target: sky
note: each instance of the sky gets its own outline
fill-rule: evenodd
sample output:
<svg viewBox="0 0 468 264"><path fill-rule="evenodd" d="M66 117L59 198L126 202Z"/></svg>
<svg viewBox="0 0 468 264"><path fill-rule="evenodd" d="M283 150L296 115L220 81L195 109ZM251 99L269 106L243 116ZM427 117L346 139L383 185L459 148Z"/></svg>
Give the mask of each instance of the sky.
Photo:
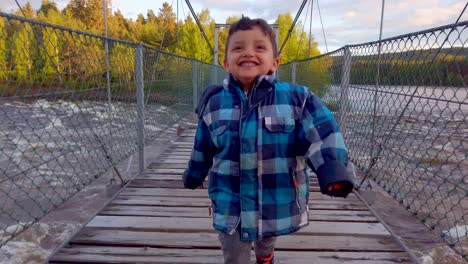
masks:
<svg viewBox="0 0 468 264"><path fill-rule="evenodd" d="M378 40L379 34L382 1L376 0L313 0L312 32L322 52L326 51L324 35L330 52L345 45L356 44ZM384 8L383 30L382 37L386 38L448 24L454 23L462 11L466 3L462 0L386 0ZM191 0L191 4L196 13L201 12L203 8L209 8L211 17L218 23L225 23L226 17L244 15L252 18L260 17L273 24L279 13L291 13L294 19L303 0L291 0L287 1L273 0ZM146 14L148 9L152 9L157 13L163 2L167 2L173 6L175 12L179 6L179 18L187 16L190 12L185 0L112 0L112 7L114 11L119 10L123 13L125 17L135 19L138 14ZM310 14L310 8L308 3L302 13L299 20L303 22L305 32L309 32ZM0 0L0 9L6 13L17 8L15 0ZM40 7L41 0L29 0L35 10ZM65 7L69 0L55 0L59 8ZM466 10L460 21L468 20L468 10ZM17 0L22 6L27 0ZM320 6L321 23L317 6Z"/></svg>

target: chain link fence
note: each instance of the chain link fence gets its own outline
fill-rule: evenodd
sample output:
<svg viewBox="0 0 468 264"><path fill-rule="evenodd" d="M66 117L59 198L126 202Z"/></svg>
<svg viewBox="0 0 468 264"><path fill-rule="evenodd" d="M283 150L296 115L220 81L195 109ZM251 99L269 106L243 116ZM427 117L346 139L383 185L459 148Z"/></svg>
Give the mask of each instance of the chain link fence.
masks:
<svg viewBox="0 0 468 264"><path fill-rule="evenodd" d="M145 145L194 109L195 101L202 89L216 81L213 73L225 74L212 65L162 52L156 49L136 43L117 40L31 20L0 12L0 223L0 247L8 241L106 172L112 171L114 175L111 180L125 182L130 176L120 174L115 165L143 149Z"/></svg>
<svg viewBox="0 0 468 264"><path fill-rule="evenodd" d="M336 115L349 149L351 160L365 172L367 177L375 181L466 259L468 259L468 115L468 28L468 21L360 45L347 46L322 56L286 64L280 70L280 78L310 87Z"/></svg>

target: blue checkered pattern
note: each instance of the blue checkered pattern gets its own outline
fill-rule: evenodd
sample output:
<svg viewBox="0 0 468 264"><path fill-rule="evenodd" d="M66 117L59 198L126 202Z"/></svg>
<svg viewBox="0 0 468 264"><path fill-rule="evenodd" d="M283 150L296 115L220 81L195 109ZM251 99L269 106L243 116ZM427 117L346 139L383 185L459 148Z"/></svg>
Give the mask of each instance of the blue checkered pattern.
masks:
<svg viewBox="0 0 468 264"><path fill-rule="evenodd" d="M277 81L272 76L260 76L247 97L232 76L228 76L223 83L223 88L211 96L201 111L192 154L188 165L187 180L197 186L201 185L205 178L209 177L209 195L212 200L214 228L220 232L231 233L240 228L241 240L254 240L291 233L308 224L308 214L307 205L309 194L309 177L306 167L306 163L316 173L322 190L330 183L341 181L352 182L346 174L347 152L342 136L332 114L310 90L302 86Z"/></svg>

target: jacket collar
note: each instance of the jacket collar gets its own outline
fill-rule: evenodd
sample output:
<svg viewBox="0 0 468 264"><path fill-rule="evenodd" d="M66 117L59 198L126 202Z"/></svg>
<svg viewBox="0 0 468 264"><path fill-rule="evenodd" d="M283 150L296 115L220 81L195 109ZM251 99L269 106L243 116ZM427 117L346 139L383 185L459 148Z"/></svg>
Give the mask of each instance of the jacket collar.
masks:
<svg viewBox="0 0 468 264"><path fill-rule="evenodd" d="M255 105L259 102L263 100L269 93L273 91L276 81L274 75L259 75L256 79L253 87L248 96L250 105ZM235 94L243 92L238 81L231 75L233 74L228 74L223 82L223 88L229 90Z"/></svg>
<svg viewBox="0 0 468 264"><path fill-rule="evenodd" d="M276 81L274 75L260 75L258 76L257 76L255 81L254 84L254 88L265 89L272 87L274 88L274 85ZM233 74L228 74L223 81L223 87L226 89L238 88L241 89L240 87L241 87L237 80L231 75Z"/></svg>

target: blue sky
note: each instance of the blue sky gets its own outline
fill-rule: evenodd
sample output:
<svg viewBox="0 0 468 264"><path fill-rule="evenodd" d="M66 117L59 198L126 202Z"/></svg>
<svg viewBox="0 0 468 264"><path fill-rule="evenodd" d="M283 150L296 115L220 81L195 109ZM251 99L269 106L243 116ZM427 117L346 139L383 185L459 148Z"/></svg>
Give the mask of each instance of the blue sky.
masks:
<svg viewBox="0 0 468 264"><path fill-rule="evenodd" d="M378 39L381 7L381 1L377 0L319 0L320 9L324 28L329 50L333 50L348 44L357 44ZM456 21L465 4L464 0L387 0L385 4L385 11L383 31L383 37L390 37L415 31L452 23ZM209 8L211 16L218 23L224 23L227 16L239 16L243 14L247 16L263 18L273 23L278 14L290 12L294 18L303 0L292 0L286 1L270 0L192 0L191 2L195 12L199 13L204 8ZM113 0L113 10L119 9L126 17L135 18L140 13L145 14L149 8L157 12L165 0ZM314 0L314 4L312 20L312 32L319 45L320 51L325 51L325 44L317 7L317 0ZM188 15L189 10L184 0L166 0L176 10L179 3L179 16ZM0 9L8 12L17 6L14 0L1 0ZM310 8L306 19L305 8L300 18L305 24L305 31L309 31ZM59 7L62 8L69 2L66 0L55 0ZM41 0L29 0L34 8L39 8ZM463 16L461 21L468 19L468 9ZM27 0L18 0L19 4L24 4Z"/></svg>

